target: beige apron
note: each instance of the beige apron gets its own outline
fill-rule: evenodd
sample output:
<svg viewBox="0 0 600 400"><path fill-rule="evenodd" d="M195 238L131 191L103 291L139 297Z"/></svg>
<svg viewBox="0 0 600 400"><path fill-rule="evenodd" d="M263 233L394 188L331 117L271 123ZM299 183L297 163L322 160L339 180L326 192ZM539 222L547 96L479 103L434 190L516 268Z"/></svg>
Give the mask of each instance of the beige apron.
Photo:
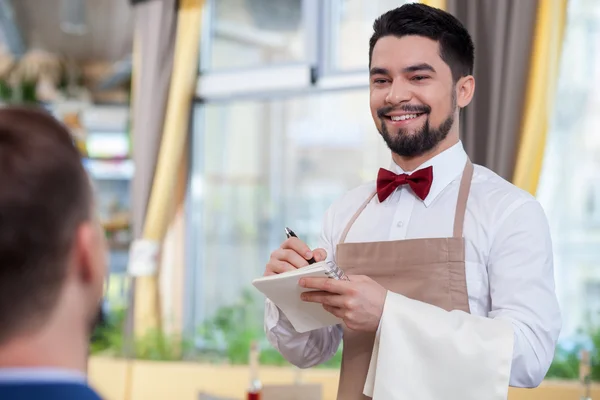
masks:
<svg viewBox="0 0 600 400"><path fill-rule="evenodd" d="M465 241L463 237L464 218L473 172L473 164L468 160L461 179L455 215L453 237L441 238L413 239L378 242L344 243L350 229L360 214L377 193L372 194L362 205L351 219L342 234L340 242L337 247L337 264L349 275L367 275L392 292L404 295L409 298L437 306L447 311L456 310L469 311L465 269ZM375 337L375 333L356 332L344 327L343 344L343 355L338 394L338 400L360 400L369 398L362 394L370 364Z"/></svg>

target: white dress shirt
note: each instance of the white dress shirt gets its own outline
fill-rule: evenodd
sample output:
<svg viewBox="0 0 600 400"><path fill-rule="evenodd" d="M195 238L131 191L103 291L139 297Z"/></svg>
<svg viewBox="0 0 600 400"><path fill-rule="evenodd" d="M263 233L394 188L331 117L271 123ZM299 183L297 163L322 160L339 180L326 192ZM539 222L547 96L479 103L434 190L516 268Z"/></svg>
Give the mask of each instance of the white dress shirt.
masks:
<svg viewBox="0 0 600 400"><path fill-rule="evenodd" d="M546 217L542 208L533 196L509 183L485 167L475 165L474 173L464 221L464 234L466 241L466 273L469 302L471 314L510 321L514 331L514 348L511 371L510 385L516 387L537 387L543 380L552 361L561 325L561 316L555 292L552 245ZM346 243L402 240L406 239L451 237L460 181L467 156L460 142L417 168L433 167L433 182L429 195L422 202L407 185L401 186L381 204L376 195L356 220L346 238ZM336 353L342 338L341 325L300 334L295 331L289 322L273 303L267 300L265 312L265 328L268 340L291 363L303 369L325 362ZM325 214L319 246L327 250L328 258L335 261L337 244L348 222L361 205L377 188L374 180L348 192L331 206ZM392 162L391 170L396 173L408 173Z"/></svg>
<svg viewBox="0 0 600 400"><path fill-rule="evenodd" d="M42 367L16 367L14 368L0 368L0 384L30 383L34 382L39 383L59 383L80 384L87 385L87 377L82 373L78 371L58 368Z"/></svg>

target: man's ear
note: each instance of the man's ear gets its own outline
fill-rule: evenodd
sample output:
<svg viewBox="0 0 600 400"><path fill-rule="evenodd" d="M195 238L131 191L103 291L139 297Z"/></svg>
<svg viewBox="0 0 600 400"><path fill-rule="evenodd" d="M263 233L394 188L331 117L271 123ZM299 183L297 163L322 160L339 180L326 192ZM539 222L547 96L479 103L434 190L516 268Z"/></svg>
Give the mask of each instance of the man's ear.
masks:
<svg viewBox="0 0 600 400"><path fill-rule="evenodd" d="M467 106L471 101L473 97L475 89L475 80L473 76L469 75L470 76L463 77L458 81L456 85L457 95L457 104L459 108L463 108Z"/></svg>
<svg viewBox="0 0 600 400"><path fill-rule="evenodd" d="M82 282L86 284L90 284L99 278L100 271L98 270L97 259L97 251L96 247L98 242L96 229L91 222L87 221L80 224L76 231L73 253L74 258L73 267L75 276Z"/></svg>

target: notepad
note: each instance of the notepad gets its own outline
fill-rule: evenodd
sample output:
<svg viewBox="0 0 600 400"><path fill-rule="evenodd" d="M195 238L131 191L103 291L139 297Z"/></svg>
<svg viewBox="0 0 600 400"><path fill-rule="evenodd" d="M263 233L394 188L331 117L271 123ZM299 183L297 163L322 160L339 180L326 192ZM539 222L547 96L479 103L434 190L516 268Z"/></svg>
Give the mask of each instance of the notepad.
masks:
<svg viewBox="0 0 600 400"><path fill-rule="evenodd" d="M284 314L297 332L302 333L328 326L340 324L342 320L323 309L322 305L318 303L303 302L300 297L301 293L314 290L300 287L298 283L301 278L308 277L318 277L334 279L338 279L340 272L335 263L323 261L305 267L279 274L255 279L252 284L276 305Z"/></svg>

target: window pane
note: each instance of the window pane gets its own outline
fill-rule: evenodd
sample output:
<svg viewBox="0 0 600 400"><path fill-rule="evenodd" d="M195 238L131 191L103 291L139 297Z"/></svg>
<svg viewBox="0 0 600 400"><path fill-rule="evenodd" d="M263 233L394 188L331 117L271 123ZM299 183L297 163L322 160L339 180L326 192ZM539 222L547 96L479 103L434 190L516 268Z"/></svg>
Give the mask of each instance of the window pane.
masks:
<svg viewBox="0 0 600 400"><path fill-rule="evenodd" d="M600 136L597 129L600 124L600 46L600 2L576 0L569 3L568 17L553 117L549 133L545 160L538 195L547 212L551 226L555 251L555 268L557 290L564 320L562 335L564 340L571 339L578 329L600 326L600 173Z"/></svg>
<svg viewBox="0 0 600 400"><path fill-rule="evenodd" d="M334 0L332 12L333 24L333 36L330 65L333 70L356 70L368 68L368 58L369 40L373 31L373 23L375 19L385 12L398 7L405 3L414 2L407 0Z"/></svg>
<svg viewBox="0 0 600 400"><path fill-rule="evenodd" d="M241 301L243 290L248 290L255 296L258 325L257 329L262 330L262 296L249 284L253 279L262 275L270 254L285 238L284 228L288 226L312 247L317 245L324 213L334 200L350 189L367 180L374 180L380 166L389 166L389 152L374 126L368 106L368 91L363 90L266 101L249 101L204 105L204 120L196 129L198 155L194 153L191 214L197 239L193 264L202 277L194 291L199 309L196 318L211 317L222 307Z"/></svg>
<svg viewBox="0 0 600 400"><path fill-rule="evenodd" d="M242 68L273 64L303 61L306 57L305 44L302 16L302 0L214 0L214 20L212 25L210 59L209 69L236 68Z"/></svg>

